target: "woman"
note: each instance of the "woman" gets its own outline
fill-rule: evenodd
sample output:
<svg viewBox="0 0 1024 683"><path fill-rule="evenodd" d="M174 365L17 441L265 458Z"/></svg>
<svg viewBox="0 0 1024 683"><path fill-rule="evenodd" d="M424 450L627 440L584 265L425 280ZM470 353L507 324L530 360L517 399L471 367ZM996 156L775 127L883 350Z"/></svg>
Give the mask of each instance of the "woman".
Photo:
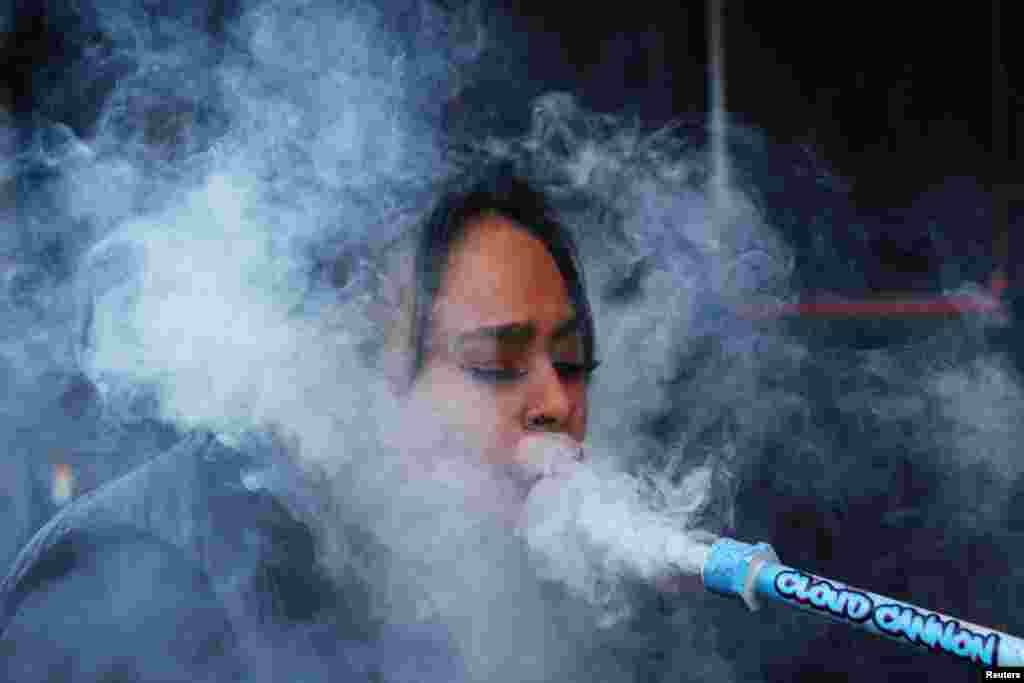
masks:
<svg viewBox="0 0 1024 683"><path fill-rule="evenodd" d="M393 321L383 362L411 414L427 411L447 429L460 435L483 462L526 484L534 476L528 438L538 433L562 434L570 448L584 439L587 419L587 380L596 367L593 320L573 242L566 229L557 222L544 197L506 167L493 168L466 191L449 191L420 228L413 261L391 278L400 289L393 309L405 315Z"/></svg>
<svg viewBox="0 0 1024 683"><path fill-rule="evenodd" d="M317 556L316 535L295 503L298 476L263 480L292 483L259 485L260 474L281 464L258 439L232 451L207 434L195 434L170 452L68 506L30 541L3 584L0 632L4 680L289 680L368 676L386 680L459 680L463 665L437 629L366 626L359 590L328 579ZM587 420L587 381L594 368L594 328L581 271L569 233L556 221L544 197L504 166L446 193L419 228L410 267L393 274L399 294L380 365L402 399L404 419L429 427L440 441L419 430L398 429L407 472L429 480L455 461L458 471L482 473L487 485L462 486L468 516L514 523L532 483L579 458ZM483 609L454 628L459 650L477 649L471 675L492 680L495 669L480 665L499 641L475 642L484 620L499 622L502 616ZM554 436L566 447L552 450L539 446L538 435ZM515 678L540 677L552 669L542 662ZM524 603L495 603L491 607L522 612Z"/></svg>

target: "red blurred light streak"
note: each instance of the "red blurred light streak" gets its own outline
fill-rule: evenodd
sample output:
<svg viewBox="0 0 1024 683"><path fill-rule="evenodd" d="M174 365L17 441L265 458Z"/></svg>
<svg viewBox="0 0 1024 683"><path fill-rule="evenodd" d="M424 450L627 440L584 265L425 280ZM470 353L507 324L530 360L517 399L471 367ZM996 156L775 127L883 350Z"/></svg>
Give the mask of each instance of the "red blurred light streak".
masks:
<svg viewBox="0 0 1024 683"><path fill-rule="evenodd" d="M753 320L762 320L793 316L808 317L902 317L954 316L972 313L987 313L1005 317L1006 311L1000 299L1001 292L1008 287L1007 277L997 272L990 280L987 296L968 296L962 295L923 297L905 296L881 296L872 299L858 300L818 300L803 294L808 299L798 303L765 305L738 305L733 309L740 317Z"/></svg>

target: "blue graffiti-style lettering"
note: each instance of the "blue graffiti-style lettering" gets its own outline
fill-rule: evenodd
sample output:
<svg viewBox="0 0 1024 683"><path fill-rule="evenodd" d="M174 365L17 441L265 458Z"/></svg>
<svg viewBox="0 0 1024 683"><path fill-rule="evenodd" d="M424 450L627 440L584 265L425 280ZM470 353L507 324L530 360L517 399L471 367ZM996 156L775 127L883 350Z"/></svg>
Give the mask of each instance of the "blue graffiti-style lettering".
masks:
<svg viewBox="0 0 1024 683"><path fill-rule="evenodd" d="M875 611L873 616L875 625L884 632L893 635L900 635L900 627L898 621L898 617L900 610L900 605L888 604L879 606Z"/></svg>
<svg viewBox="0 0 1024 683"><path fill-rule="evenodd" d="M808 592L808 596L812 605L820 609L828 608L833 604L836 593L831 587L823 583L817 583Z"/></svg>
<svg viewBox="0 0 1024 683"><path fill-rule="evenodd" d="M878 631L891 636L903 638L912 643L943 651L988 666L994 666L998 645L998 634L992 633L985 635L976 633L952 619L944 619L939 615L920 611L913 607L899 604L882 604L876 607L869 595L797 571L787 570L777 574L774 581L776 592L783 598L837 617L857 622L864 622L870 617Z"/></svg>
<svg viewBox="0 0 1024 683"><path fill-rule="evenodd" d="M797 594L805 594L806 588L809 581L809 577L800 573L791 571L783 571L778 574L775 579L775 588L780 595L787 598L792 598L797 596Z"/></svg>
<svg viewBox="0 0 1024 683"><path fill-rule="evenodd" d="M873 615L873 623L882 633L904 638L910 642L946 652L988 666L993 666L998 645L998 635L994 633L984 635L975 633L954 620L945 620L938 615L931 613L924 613L912 607L898 604L883 604L876 608Z"/></svg>
<svg viewBox="0 0 1024 683"><path fill-rule="evenodd" d="M912 642L919 642L931 648L936 648L941 638L943 625L941 619L932 613L926 617L917 611L909 611L902 614L900 623L903 633Z"/></svg>
<svg viewBox="0 0 1024 683"><path fill-rule="evenodd" d="M846 590L845 592L848 596L846 608L846 612L850 619L856 622L863 622L869 617L874 607L873 603L867 595L859 592Z"/></svg>
<svg viewBox="0 0 1024 683"><path fill-rule="evenodd" d="M830 614L857 622L861 622L867 619L873 608L872 600L863 593L835 585L825 579L818 579L800 572L786 570L776 575L774 583L777 593L782 597Z"/></svg>

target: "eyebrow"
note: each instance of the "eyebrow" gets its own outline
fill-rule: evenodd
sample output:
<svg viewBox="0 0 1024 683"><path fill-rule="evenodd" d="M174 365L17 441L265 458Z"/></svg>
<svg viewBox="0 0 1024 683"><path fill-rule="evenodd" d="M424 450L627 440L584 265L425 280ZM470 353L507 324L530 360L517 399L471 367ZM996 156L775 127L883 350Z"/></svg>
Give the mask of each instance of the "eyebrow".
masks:
<svg viewBox="0 0 1024 683"><path fill-rule="evenodd" d="M461 334L456 337L451 348L455 351L461 350L467 343L480 339L492 339L502 343L517 346L526 346L536 337L537 331L536 326L531 322L514 322L500 325L480 327ZM552 341L562 339L580 330L580 319L575 315L558 324L552 334Z"/></svg>

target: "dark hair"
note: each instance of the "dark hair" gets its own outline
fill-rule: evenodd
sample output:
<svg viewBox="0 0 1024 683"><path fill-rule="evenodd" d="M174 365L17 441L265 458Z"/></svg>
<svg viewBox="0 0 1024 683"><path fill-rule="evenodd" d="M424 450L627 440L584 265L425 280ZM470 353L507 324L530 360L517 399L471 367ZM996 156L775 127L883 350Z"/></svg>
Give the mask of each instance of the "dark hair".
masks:
<svg viewBox="0 0 1024 683"><path fill-rule="evenodd" d="M408 375L409 386L416 380L425 363L433 307L442 283L450 252L472 220L486 214L493 213L512 220L528 233L542 242L553 258L568 290L568 295L580 324L585 364L593 363L595 354L595 337L593 317L585 289L583 271L572 235L556 218L548 198L508 164L493 165L473 176L472 180L453 183L442 195L417 228L413 267L413 293L410 347L412 353Z"/></svg>

